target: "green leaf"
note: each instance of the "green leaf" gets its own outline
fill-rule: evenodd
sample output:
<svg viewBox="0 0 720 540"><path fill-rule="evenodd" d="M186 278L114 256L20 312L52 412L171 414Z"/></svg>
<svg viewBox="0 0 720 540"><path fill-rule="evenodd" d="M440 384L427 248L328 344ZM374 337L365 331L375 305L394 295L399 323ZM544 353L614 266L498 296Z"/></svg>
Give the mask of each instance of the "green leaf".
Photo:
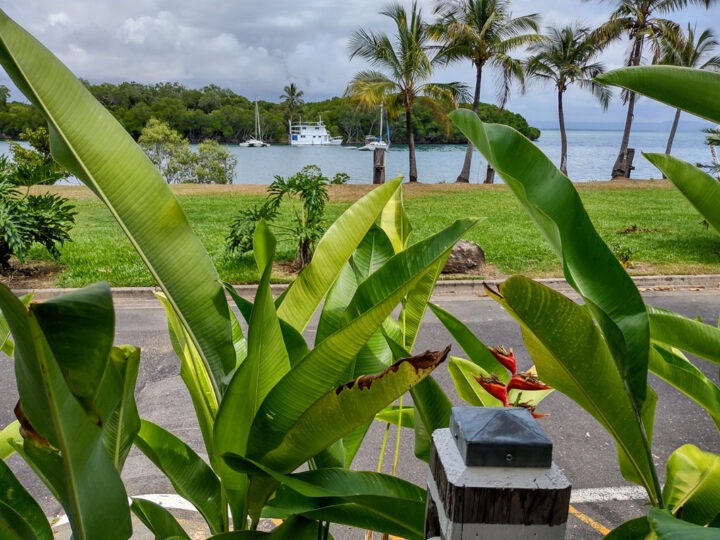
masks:
<svg viewBox="0 0 720 540"><path fill-rule="evenodd" d="M117 470L121 471L136 436L140 428L140 419L135 400L135 390L140 364L140 350L131 346L113 347L110 356L112 369L116 369L122 384L121 397L120 402L106 422L103 431L103 438L106 450L111 458Z"/></svg>
<svg viewBox="0 0 720 540"><path fill-rule="evenodd" d="M704 408L715 422L716 427L720 430L720 389L676 349L669 349L656 345L651 349L650 368L653 373L683 393Z"/></svg>
<svg viewBox="0 0 720 540"><path fill-rule="evenodd" d="M720 123L720 105L716 97L720 92L720 73L704 70L672 66L643 66L617 69L599 76L595 79L604 84L620 86L649 97L671 106L691 113L716 123Z"/></svg>
<svg viewBox="0 0 720 540"><path fill-rule="evenodd" d="M670 179L677 188L714 230L716 234L720 234L720 210L716 202L720 197L720 183L713 177L694 166L675 157L663 154L657 154L643 153L644 157L662 172L666 177Z"/></svg>
<svg viewBox="0 0 720 540"><path fill-rule="evenodd" d="M110 289L107 283L98 283L34 305L32 309L64 376L69 389L80 401L89 413L104 424L118 403L122 393L122 383L109 358L115 331L114 313Z"/></svg>
<svg viewBox="0 0 720 540"><path fill-rule="evenodd" d="M12 357L14 348L14 344L10 339L10 329L4 316L0 310L0 351L4 352L8 357ZM31 293L19 298L27 308L35 293Z"/></svg>
<svg viewBox="0 0 720 540"><path fill-rule="evenodd" d="M425 462L429 462L430 438L431 434L437 429L449 427L452 405L448 397L433 377L426 377L410 391L417 414L421 421L415 423L415 453L417 457Z"/></svg>
<svg viewBox="0 0 720 540"><path fill-rule="evenodd" d="M37 108L48 122L53 157L82 181L105 203L167 296L169 302L181 320L212 376L211 382L217 395L222 394L224 377L235 367L228 306L214 266L199 240L192 231L185 215L166 182L127 132L101 104L96 101L82 83L49 51L4 14L0 12L0 62L16 85ZM181 252L183 264L178 264L178 256Z"/></svg>
<svg viewBox="0 0 720 540"><path fill-rule="evenodd" d="M156 296L165 310L168 321L168 329L173 349L181 362L180 375L187 388L191 398L205 446L213 466L217 466L214 449L213 433L215 418L219 407L218 398L214 391L211 377L196 347L165 294L156 292Z"/></svg>
<svg viewBox="0 0 720 540"><path fill-rule="evenodd" d="M437 305L430 303L429 306L435 315L450 333L467 355L469 360L475 364L487 373L494 373L502 381L506 383L511 379L508 371L504 368L488 349L475 335L468 327L448 311Z"/></svg>
<svg viewBox="0 0 720 540"><path fill-rule="evenodd" d="M183 528L169 511L157 504L141 498L133 498L131 509L141 522L154 534L156 539L163 540L174 538L178 538L190 540L190 538Z"/></svg>
<svg viewBox="0 0 720 540"><path fill-rule="evenodd" d="M644 516L639 518L633 519L626 522L614 529L607 535L605 536L605 540L646 540L649 534L651 534L650 525L647 517Z"/></svg>
<svg viewBox="0 0 720 540"><path fill-rule="evenodd" d="M472 406L502 406L501 402L492 396L474 379L473 375L478 376L487 376L488 372L474 363L464 359L456 357L450 357L448 365L448 370L453 382L459 397Z"/></svg>
<svg viewBox="0 0 720 540"><path fill-rule="evenodd" d="M395 254L392 244L385 231L376 225L373 225L358 246L351 258L351 263L359 282L363 281L367 277L378 269Z"/></svg>
<svg viewBox="0 0 720 540"><path fill-rule="evenodd" d="M376 421L388 423L396 426L400 425L405 428L414 429L415 421L415 408L406 406L402 407L396 406L390 406L383 409L376 414L375 419Z"/></svg>
<svg viewBox="0 0 720 540"><path fill-rule="evenodd" d="M0 460L5 460L16 451L10 443L13 440L19 441L22 439L20 433L20 423L16 420L11 423L0 431Z"/></svg>
<svg viewBox="0 0 720 540"><path fill-rule="evenodd" d="M664 488L664 496L668 510L675 515L681 515L683 520L704 526L712 522L720 512L720 456L703 451L693 445L688 444L678 448L667 460L667 479Z"/></svg>
<svg viewBox="0 0 720 540"><path fill-rule="evenodd" d="M311 262L299 275L287 291L278 309L278 316L300 331L304 330L319 305L341 270L376 219L378 215L401 183L399 178L374 189L355 203L339 217L327 231L317 246Z"/></svg>
<svg viewBox="0 0 720 540"><path fill-rule="evenodd" d="M456 110L451 113L450 118L473 143L508 185L562 263L564 275L568 282L584 299L601 328L609 344L613 359L623 377L623 385L628 387L638 410L645 398L649 347L649 324L644 303L635 285L620 263L595 230L573 185L540 150L518 132L506 126L483 124L475 114L467 110Z"/></svg>
<svg viewBox="0 0 720 540"><path fill-rule="evenodd" d="M11 539L52 540L54 536L48 521L42 509L17 479L4 461L0 459L0 530L2 539Z"/></svg>
<svg viewBox="0 0 720 540"><path fill-rule="evenodd" d="M689 319L673 312L654 307L648 305L648 311L650 322L651 337L653 341L668 347L674 347L720 365L720 329L696 320Z"/></svg>
<svg viewBox="0 0 720 540"><path fill-rule="evenodd" d="M82 540L88 538L128 538L131 528L126 494L118 474L103 447L101 429L93 423L69 390L51 349L43 334L33 311L29 310L5 287L0 285L0 307L5 315L15 340L15 370L20 400L31 429L48 441L54 448L51 459L34 463L34 467L44 472L44 478L54 480L51 489L58 497L68 516L75 538ZM25 440L25 448L34 447L36 443ZM83 328L77 328L76 332L83 333ZM62 296L56 300L62 305Z"/></svg>
<svg viewBox="0 0 720 540"><path fill-rule="evenodd" d="M422 538L426 499L426 491L411 483L385 474L343 469L322 469L289 475L280 474L261 464L238 456L225 456L230 464L249 473L254 469L270 476L283 486L269 504L265 513L283 516L300 513L313 519L331 521L401 535L405 538Z"/></svg>
<svg viewBox="0 0 720 540"><path fill-rule="evenodd" d="M408 238L411 232L411 225L407 214L404 207L403 199L402 184L400 184L394 194L387 202L381 213L380 220L380 226L386 234L392 245L395 253L402 251L407 245Z"/></svg>
<svg viewBox="0 0 720 540"><path fill-rule="evenodd" d="M357 427L372 419L378 411L406 392L426 376L446 358L448 350L443 353L428 353L398 361L385 371L374 375L366 375L331 390L311 405L291 427L277 445L257 458L266 466L278 471L291 471Z"/></svg>
<svg viewBox="0 0 720 540"><path fill-rule="evenodd" d="M451 252L449 249L445 255L438 260L433 267L417 284L408 294L404 300L401 311L398 317L398 321L403 337L403 343L406 350L413 351L419 333L424 315L437 281L446 263Z"/></svg>
<svg viewBox="0 0 720 540"><path fill-rule="evenodd" d="M270 280L275 249L275 239L262 219L256 226L254 237L254 253L261 276L248 326L248 355L244 362L238 367L220 405L214 428L214 448L218 455L230 452L245 454L247 447L247 440L255 414L268 393L290 369L290 362L285 346L270 287ZM247 478L234 472L222 462L217 469L229 498L235 520L243 519L246 514L245 495L247 488Z"/></svg>
<svg viewBox="0 0 720 540"><path fill-rule="evenodd" d="M520 323L525 343L542 380L575 401L596 419L615 439L618 449L633 469L647 491L652 504L657 505L660 500L659 484L649 450L649 444L643 424L625 387L623 377L619 372L602 334L587 310L558 292L526 278L515 276L500 285L500 295L491 291L491 297L497 301Z"/></svg>
<svg viewBox="0 0 720 540"><path fill-rule="evenodd" d="M717 529L702 527L673 517L669 512L655 508L651 508L648 515L651 530L656 536L657 540L715 540L719 537Z"/></svg>
<svg viewBox="0 0 720 540"><path fill-rule="evenodd" d="M343 315L357 290L358 279L351 265L348 263L343 268L326 296L320 316L316 333L315 343L319 343L336 331L340 328Z"/></svg>
<svg viewBox="0 0 720 540"><path fill-rule="evenodd" d="M350 378L350 369L357 353L405 295L432 266L474 222L462 219L452 226L398 254L361 284L344 317L344 326L319 344L279 382L267 396L256 416L249 440L248 456L257 459L269 453L280 444L292 427L312 404Z"/></svg>
<svg viewBox="0 0 720 540"><path fill-rule="evenodd" d="M178 494L193 504L203 516L213 534L223 531L224 515L220 482L214 472L190 447L171 433L146 420L142 420L141 429L136 439L136 445L166 476Z"/></svg>

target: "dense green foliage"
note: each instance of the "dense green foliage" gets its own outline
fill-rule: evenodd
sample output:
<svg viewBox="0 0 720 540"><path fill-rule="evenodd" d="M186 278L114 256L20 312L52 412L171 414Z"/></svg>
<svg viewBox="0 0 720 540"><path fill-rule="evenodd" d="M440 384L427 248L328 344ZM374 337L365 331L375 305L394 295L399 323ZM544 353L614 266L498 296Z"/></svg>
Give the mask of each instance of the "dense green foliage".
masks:
<svg viewBox="0 0 720 540"><path fill-rule="evenodd" d="M252 102L230 90L211 85L200 89L190 89L176 83L162 83L151 85L132 83L90 85L86 83L90 91L113 115L134 138L138 139L144 126L153 117L165 122L191 142L213 139L223 142L238 142L252 135L254 128L254 108ZM377 133L377 109L363 110L343 98L334 98L320 102L296 104L292 107L294 120L316 121L321 116L331 134L344 136L346 142L362 142L366 134ZM466 141L459 131L435 113L431 102L419 100L414 108L417 120L415 137L417 143L462 143ZM42 127L45 123L33 105L10 101L5 111L0 111L0 137L16 140L25 129ZM287 142L289 106L259 100L258 104L263 128L263 137L270 142ZM514 127L533 140L540 136L539 130L529 126L523 116L486 104L480 104L480 116L487 121L503 123ZM401 116L390 120L391 141L402 144L406 138L404 118Z"/></svg>
<svg viewBox="0 0 720 540"><path fill-rule="evenodd" d="M76 212L73 206L62 196L47 193L38 195L23 193L17 188L46 183L47 178L57 179L45 164L31 165L27 163L18 166L9 162L6 156L0 156L0 272L9 269L12 255L24 262L33 244L37 243L43 246L53 258L58 258L60 254L58 246L69 240L69 232L74 224Z"/></svg>

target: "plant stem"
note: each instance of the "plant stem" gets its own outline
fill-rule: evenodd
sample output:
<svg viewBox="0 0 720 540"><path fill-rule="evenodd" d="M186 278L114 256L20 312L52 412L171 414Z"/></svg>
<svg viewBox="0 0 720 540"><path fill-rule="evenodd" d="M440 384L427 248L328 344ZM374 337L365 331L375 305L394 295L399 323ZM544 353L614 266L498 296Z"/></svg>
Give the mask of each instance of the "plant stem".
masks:
<svg viewBox="0 0 720 540"><path fill-rule="evenodd" d="M398 461L399 459L400 447L401 435L402 421L403 399L401 395L398 401L399 407L398 422L396 435L396 439L395 450L391 475L393 476L397 475L396 474Z"/></svg>

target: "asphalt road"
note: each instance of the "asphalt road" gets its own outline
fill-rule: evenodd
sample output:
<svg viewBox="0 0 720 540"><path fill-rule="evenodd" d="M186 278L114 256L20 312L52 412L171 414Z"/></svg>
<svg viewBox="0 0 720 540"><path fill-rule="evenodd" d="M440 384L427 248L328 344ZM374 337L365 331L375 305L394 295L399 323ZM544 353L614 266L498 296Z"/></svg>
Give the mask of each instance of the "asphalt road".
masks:
<svg viewBox="0 0 720 540"><path fill-rule="evenodd" d="M542 403L541 409L550 415L539 422L554 444L553 459L573 484L573 511L568 522L568 538L581 539L601 538L604 528L610 529L629 519L643 514L645 501L636 489L624 490L629 485L619 474L614 443L595 420L564 396L554 393ZM163 312L155 300L137 298L117 300L116 344L128 343L142 347L142 363L136 394L141 415L173 432L202 454L202 443L187 393L178 374L179 366L170 345ZM667 385L651 376L651 383L659 396L655 426L654 455L662 481L665 461L672 451L685 443L692 443L705 450L720 453L720 436L708 416L701 408ZM487 297L467 296L437 296L434 301L457 315L488 345L512 346L523 370L532 364L523 345L517 325L498 305ZM644 293L647 303L711 322L717 321L720 313L720 291L667 291ZM124 476L130 495L173 493L169 483L142 455L133 450L125 469ZM12 411L17 399L11 361L0 355L0 425L4 426L14 419ZM412 434L403 434L397 474L420 485L426 485L427 467L412 456ZM430 312L426 317L416 350L441 349L454 341ZM57 515L61 510L16 455L8 460L21 479L41 501L48 515ZM357 469L376 470L383 432L379 424L371 430L354 464ZM450 397L455 394L450 378L445 367L441 367L433 374ZM717 382L718 367L705 363L697 364L707 375ZM383 470L388 471L393 459L388 450ZM336 538L356 537L351 533L336 534ZM311 343L314 326L307 333ZM454 346L454 354L461 354L460 348ZM387 448L394 448L394 436ZM456 398L452 399L456 405L463 404Z"/></svg>

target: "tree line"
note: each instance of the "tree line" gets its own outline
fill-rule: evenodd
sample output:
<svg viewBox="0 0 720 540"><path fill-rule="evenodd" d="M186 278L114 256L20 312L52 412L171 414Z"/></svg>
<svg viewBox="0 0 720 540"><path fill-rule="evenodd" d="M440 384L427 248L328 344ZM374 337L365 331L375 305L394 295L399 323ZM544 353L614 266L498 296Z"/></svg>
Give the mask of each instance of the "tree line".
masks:
<svg viewBox="0 0 720 540"><path fill-rule="evenodd" d="M254 127L254 106L253 102L229 89L211 85L198 89L189 88L177 83L142 84L134 82L91 84L85 81L86 86L98 101L106 107L135 139L139 138L143 129L152 117L161 121L193 143L208 139L224 143L237 143L253 135ZM280 102L258 101L263 140L275 143L288 142L288 119L314 121L321 117L331 134L344 136L345 142L361 142L367 134L377 134L379 121L377 109L362 106L348 98L338 97L318 102L290 103L285 95L279 97ZM445 143L458 144L467 142L461 133L450 124L445 115L437 113L438 104L429 98L418 101L413 111L418 121L415 136L417 142L439 144ZM46 124L32 104L6 101L0 103L0 138L16 140L25 129L35 129ZM524 117L490 104L482 104L480 115L487 121L510 125L532 139L538 138L541 131L529 125ZM391 140L398 143L406 143L407 133L404 122L399 118L391 118L390 127Z"/></svg>

